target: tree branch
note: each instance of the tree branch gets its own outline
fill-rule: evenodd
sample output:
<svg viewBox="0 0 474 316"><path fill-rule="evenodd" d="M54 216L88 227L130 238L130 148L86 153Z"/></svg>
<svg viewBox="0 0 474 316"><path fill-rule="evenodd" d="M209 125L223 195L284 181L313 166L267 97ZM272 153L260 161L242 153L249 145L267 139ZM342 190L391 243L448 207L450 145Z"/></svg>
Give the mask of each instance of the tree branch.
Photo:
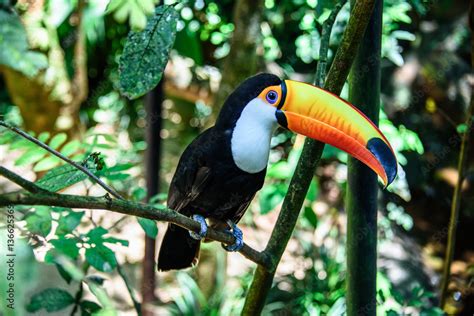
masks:
<svg viewBox="0 0 474 316"><path fill-rule="evenodd" d="M0 174L9 179L14 178L14 182L22 186L26 184L30 192L18 192L8 193L0 195L0 207L4 207L10 205L29 205L33 206L37 205L91 209L101 209L134 216L146 218L158 221L164 221L172 223L194 232L198 233L200 229L199 223L175 211L165 207L161 208L157 208L150 205L121 199L113 199L107 194L101 197L93 197L73 195L50 192L40 188L33 183L21 177L2 167L0 170ZM244 247L239 251L245 257L263 267L270 268L270 260L266 253L257 251L244 243ZM234 244L235 238L228 233L209 228L205 238L227 244Z"/></svg>
<svg viewBox="0 0 474 316"><path fill-rule="evenodd" d="M276 269L294 229L303 203L317 165L323 152L324 144L310 139L306 139L304 147L291 181L275 226L265 251L272 259L271 269L264 269L258 265L248 293L243 310L241 315L256 315L260 314L264 306L266 298L271 287ZM327 77L324 88L335 94L339 94L342 89L350 69L355 58L355 54L363 36L374 6L374 0L361 0L356 2L351 12L350 18L334 60ZM328 36L321 43L321 47L328 45ZM320 74L325 72L317 72Z"/></svg>
<svg viewBox="0 0 474 316"><path fill-rule="evenodd" d="M113 196L119 199L123 199L123 197L112 188L106 184L98 177L85 167L75 162L44 143L33 137L20 129L9 124L2 120L0 120L0 125L14 132L33 143L44 149L54 155L83 172L90 178L92 179L109 193Z"/></svg>

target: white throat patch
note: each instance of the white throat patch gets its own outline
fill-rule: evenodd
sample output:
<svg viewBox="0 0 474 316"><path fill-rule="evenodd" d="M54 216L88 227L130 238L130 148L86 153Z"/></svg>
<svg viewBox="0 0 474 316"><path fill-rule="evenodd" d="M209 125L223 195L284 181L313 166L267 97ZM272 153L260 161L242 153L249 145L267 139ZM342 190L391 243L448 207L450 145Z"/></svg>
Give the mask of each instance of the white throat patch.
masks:
<svg viewBox="0 0 474 316"><path fill-rule="evenodd" d="M257 173L265 169L268 163L271 137L273 132L277 126L277 120L275 114L276 110L274 107L267 104L259 98L255 98L248 103L243 110L239 119L238 119L231 138L231 146L232 154L235 164L242 170L249 173Z"/></svg>

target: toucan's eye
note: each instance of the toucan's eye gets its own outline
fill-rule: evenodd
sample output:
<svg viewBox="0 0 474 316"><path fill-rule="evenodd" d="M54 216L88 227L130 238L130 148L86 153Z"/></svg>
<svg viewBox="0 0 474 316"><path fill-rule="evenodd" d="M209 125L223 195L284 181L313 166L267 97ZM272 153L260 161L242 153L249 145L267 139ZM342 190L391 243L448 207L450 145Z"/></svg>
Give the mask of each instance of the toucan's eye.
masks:
<svg viewBox="0 0 474 316"><path fill-rule="evenodd" d="M266 99L270 104L274 104L278 99L278 95L276 91L272 90L270 90L266 95Z"/></svg>

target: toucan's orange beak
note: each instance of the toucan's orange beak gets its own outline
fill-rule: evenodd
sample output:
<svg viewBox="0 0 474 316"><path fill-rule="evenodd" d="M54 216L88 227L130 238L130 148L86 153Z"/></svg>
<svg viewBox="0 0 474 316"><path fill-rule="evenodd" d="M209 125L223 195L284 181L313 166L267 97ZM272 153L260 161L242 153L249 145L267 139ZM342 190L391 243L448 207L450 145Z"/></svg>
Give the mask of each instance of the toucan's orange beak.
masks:
<svg viewBox="0 0 474 316"><path fill-rule="evenodd" d="M280 124L292 131L339 148L364 163L380 176L387 187L397 175L397 163L395 155L388 141L374 123L355 107L337 96L317 87L304 83L288 80L284 80L281 86L281 96L277 105L277 117Z"/></svg>

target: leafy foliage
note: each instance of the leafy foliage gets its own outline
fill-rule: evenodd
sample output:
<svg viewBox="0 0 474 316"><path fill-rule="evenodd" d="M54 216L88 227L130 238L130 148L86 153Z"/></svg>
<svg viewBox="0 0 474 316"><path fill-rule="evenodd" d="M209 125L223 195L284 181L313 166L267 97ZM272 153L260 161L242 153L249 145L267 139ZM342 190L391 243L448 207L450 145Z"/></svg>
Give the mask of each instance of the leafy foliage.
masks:
<svg viewBox="0 0 474 316"><path fill-rule="evenodd" d="M66 291L61 289L55 288L50 288L36 294L32 297L30 302L27 306L27 310L32 313L36 312L44 308L47 312L54 312L59 311L69 306L74 302L74 298Z"/></svg>
<svg viewBox="0 0 474 316"><path fill-rule="evenodd" d="M178 17L177 13L172 6L163 5L156 8L155 13L152 18L150 18L144 31L138 32L131 32L128 37L120 61L119 69L120 71L120 88L123 94L132 99L140 97L157 85L161 78L165 66L168 60L169 52L174 42L176 34L176 25Z"/></svg>
<svg viewBox="0 0 474 316"><path fill-rule="evenodd" d="M111 0L107 8L108 12L113 14L115 20L120 23L124 23L128 18L131 28L135 31L139 31L143 30L146 26L147 22L147 17L153 15L154 11L155 5L157 1L151 0Z"/></svg>
<svg viewBox="0 0 474 316"><path fill-rule="evenodd" d="M26 33L19 17L15 13L11 13L0 9L0 64L8 67L20 72L29 77L33 77L37 75L39 71L47 67L48 63L46 56L44 54L30 50L27 39Z"/></svg>

